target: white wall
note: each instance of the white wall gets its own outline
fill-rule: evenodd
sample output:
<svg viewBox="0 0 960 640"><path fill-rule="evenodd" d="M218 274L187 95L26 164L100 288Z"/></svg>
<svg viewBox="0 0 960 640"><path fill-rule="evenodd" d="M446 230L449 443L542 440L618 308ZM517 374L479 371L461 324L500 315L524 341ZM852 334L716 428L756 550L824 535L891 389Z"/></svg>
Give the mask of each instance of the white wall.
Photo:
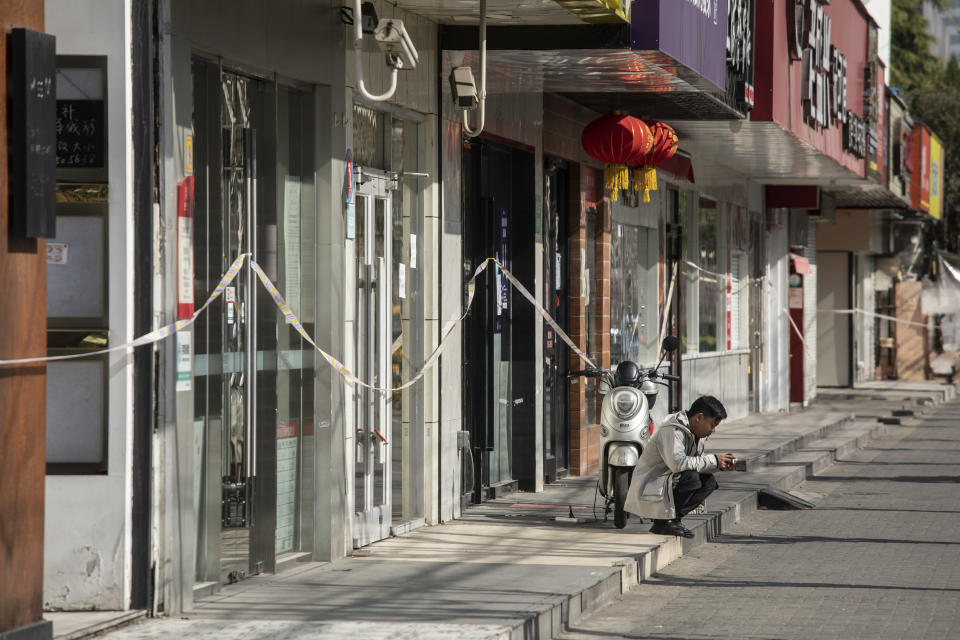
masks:
<svg viewBox="0 0 960 640"><path fill-rule="evenodd" d="M712 395L720 399L726 409L729 420L747 416L750 412L749 384L748 371L750 356L749 350L740 350L735 352L696 355L684 357L682 361L683 371L683 396L685 408L702 395Z"/></svg>
<svg viewBox="0 0 960 640"><path fill-rule="evenodd" d="M808 220L808 242L803 255L809 260L812 273L804 276L804 292L803 335L808 349L804 351L804 371L805 405L815 400L817 390L816 381L817 327L818 318L817 303L817 287L818 267L816 262L817 244L817 223L811 215Z"/></svg>
<svg viewBox="0 0 960 640"><path fill-rule="evenodd" d="M789 406L789 340L787 315L785 310L787 306L788 265L787 250L788 235L785 212L778 211L774 216L778 224L768 229L766 240L766 261L765 274L771 283L764 287L763 302L763 348L762 369L760 375L760 408L762 412L787 410Z"/></svg>
<svg viewBox="0 0 960 640"><path fill-rule="evenodd" d="M91 476L48 476L46 481L45 524L44 608L51 609L125 609L130 597L130 513L128 507L131 495L130 455L132 420L132 358L121 351L110 356L108 391L108 474ZM108 55L108 158L109 174L108 271L110 346L126 343L132 339L133 244L132 185L129 181L132 166L130 46L130 0L45 0L45 29L57 37L57 55Z"/></svg>
<svg viewBox="0 0 960 640"><path fill-rule="evenodd" d="M875 379L875 318L864 314L857 314L854 321L854 327L857 350L855 364L855 382L862 382ZM858 255L857 283L859 299L857 301L858 308L872 312L876 311L874 279L874 258L870 255Z"/></svg>
<svg viewBox="0 0 960 640"><path fill-rule="evenodd" d="M879 39L878 46L879 57L886 64L888 69L887 77L889 81L889 70L891 62L890 56L891 20L891 0L863 0L865 6L867 10L877 23L879 31L878 34Z"/></svg>

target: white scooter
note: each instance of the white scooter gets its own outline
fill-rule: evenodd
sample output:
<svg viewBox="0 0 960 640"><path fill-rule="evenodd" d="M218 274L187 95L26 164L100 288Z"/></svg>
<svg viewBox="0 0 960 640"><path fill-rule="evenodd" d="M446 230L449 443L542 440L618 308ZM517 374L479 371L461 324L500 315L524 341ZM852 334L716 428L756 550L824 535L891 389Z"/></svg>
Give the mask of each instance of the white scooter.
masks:
<svg viewBox="0 0 960 640"><path fill-rule="evenodd" d="M650 412L656 401L658 393L657 384L667 384L656 380L680 381L680 377L658 372L664 356L678 348L679 340L674 336L666 336L663 345L663 353L657 367L643 372L633 361L620 362L615 372L597 368L567 372L568 379L579 376L599 378L598 393L603 396L600 420L600 467L598 484L600 493L605 499L605 514L613 505L615 527L620 528L626 527L627 516L624 506L633 470L655 429L655 425Z"/></svg>

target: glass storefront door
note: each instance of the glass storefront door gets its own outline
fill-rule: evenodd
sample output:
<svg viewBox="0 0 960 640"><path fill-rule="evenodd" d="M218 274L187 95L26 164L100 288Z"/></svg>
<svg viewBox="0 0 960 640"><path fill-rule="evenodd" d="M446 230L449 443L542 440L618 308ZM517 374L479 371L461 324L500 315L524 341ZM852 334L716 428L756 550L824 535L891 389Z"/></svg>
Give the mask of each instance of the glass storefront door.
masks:
<svg viewBox="0 0 960 640"><path fill-rule="evenodd" d="M393 368L394 351L400 348L394 336L393 291L394 287L393 194L397 187L396 177L383 171L356 168L356 273L355 340L357 377L375 387L391 387L394 381ZM389 536L392 519L393 408L390 395L354 385L356 428L356 458L354 492L355 513L354 532L354 547L360 547Z"/></svg>
<svg viewBox="0 0 960 640"><path fill-rule="evenodd" d="M349 299L354 316L346 331L353 337L353 365L359 378L378 387L398 387L418 372L424 360L424 337L423 176L419 166L420 122L355 103L353 107L353 156L355 167L355 237L349 241L354 286ZM347 391L352 403L353 422L347 427L354 431L353 470L353 543L357 547L424 524L425 425L423 384L419 383L399 392L380 394L353 384Z"/></svg>
<svg viewBox="0 0 960 640"><path fill-rule="evenodd" d="M275 571L278 555L313 548L313 403L314 354L279 312L270 296L245 265L223 295L194 325L194 502L196 510L196 579L200 582L233 583L252 574ZM219 64L194 60L194 172L195 190L194 237L195 287L197 300L204 300L231 262L242 253L250 253L284 296L309 333L314 329L316 270L313 254L315 221L312 182L312 99L310 91L224 70Z"/></svg>
<svg viewBox="0 0 960 640"><path fill-rule="evenodd" d="M545 160L544 175L544 232L545 236L543 298L548 311L565 332L568 328L568 260L567 256L570 172L566 162L555 158ZM543 409L544 422L543 451L544 482L550 483L565 475L568 467L568 412L566 371L570 368L568 348L549 325L544 325L544 376Z"/></svg>
<svg viewBox="0 0 960 640"><path fill-rule="evenodd" d="M525 463L542 454L542 443L537 442L536 402L541 401L541 391L536 388L536 312L512 287L499 268L491 264L477 280L473 305L463 325L463 425L471 434L474 476L472 500L477 503L518 487L531 491L542 478L535 478L535 465ZM476 138L464 146L463 163L464 183L463 274L465 283L484 260L493 256L519 280L533 287L536 261L544 259L534 244L536 212L534 205L534 155L529 151Z"/></svg>

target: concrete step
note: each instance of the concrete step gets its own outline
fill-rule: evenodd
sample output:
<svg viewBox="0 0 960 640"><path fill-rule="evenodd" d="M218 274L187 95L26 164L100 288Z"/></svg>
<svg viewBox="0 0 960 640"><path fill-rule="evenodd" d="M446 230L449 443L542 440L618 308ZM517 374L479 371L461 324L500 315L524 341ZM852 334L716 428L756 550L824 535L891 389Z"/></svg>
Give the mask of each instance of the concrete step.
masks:
<svg viewBox="0 0 960 640"><path fill-rule="evenodd" d="M641 550L614 563L620 572L601 577L594 584L547 607L511 629L509 639L516 640L527 638L552 638L577 621L583 613L603 606L617 596L642 582L690 550L715 538L728 528L757 509L757 497L760 490L769 487L788 491L845 455L865 445L869 439L879 435L894 427L874 421L854 421L851 416L829 415L804 429L798 429L794 438L781 443L764 455L754 457L746 473L725 473L720 476L721 487L708 501L707 514L686 516L683 523L695 533L691 539L656 536L657 542L649 548Z"/></svg>
<svg viewBox="0 0 960 640"><path fill-rule="evenodd" d="M850 412L817 407L792 414L758 415L724 424L709 442L708 451L731 451L748 462L747 471L720 473L721 488L707 501L707 513L685 517L684 522L695 534L691 539L650 535L648 525L633 517L621 531L591 515L597 477L568 478L539 492L506 495L465 511L462 518L436 526L424 527L366 547L363 554L319 566L251 578L199 603L190 618L233 624L276 616L278 611L296 611L299 620L317 621L315 638L342 638L342 624L354 625L354 637L379 637L389 627L394 638L401 628L424 640L432 640L438 621L456 625L454 636L466 640L493 638L517 640L554 638L575 623L584 612L595 610L654 574L691 549L710 540L757 509L757 492L768 487L787 491L878 434L900 427L873 420L855 420ZM576 517L570 522L556 521L555 516L566 516L572 508ZM887 416L903 405L886 404ZM904 422L914 422L917 417L903 416Z"/></svg>
<svg viewBox="0 0 960 640"><path fill-rule="evenodd" d="M911 405L938 405L952 400L957 397L956 389L953 385L932 383L924 385L906 387L899 385L884 385L877 383L851 388L831 388L817 387L817 403L836 401L895 403L903 403Z"/></svg>

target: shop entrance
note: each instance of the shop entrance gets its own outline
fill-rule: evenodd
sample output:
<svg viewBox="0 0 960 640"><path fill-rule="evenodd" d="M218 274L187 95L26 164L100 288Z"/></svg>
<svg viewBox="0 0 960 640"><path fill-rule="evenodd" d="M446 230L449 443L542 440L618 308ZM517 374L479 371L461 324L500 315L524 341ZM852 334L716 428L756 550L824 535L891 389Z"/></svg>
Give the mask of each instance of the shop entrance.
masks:
<svg viewBox="0 0 960 640"><path fill-rule="evenodd" d="M391 276L394 261L391 218L393 194L397 186L396 177L380 171L358 168L356 172L356 269L355 340L357 377L375 387L390 387L393 380L391 373L393 338L392 321L393 282ZM389 395L358 386L355 390L356 440L354 547L361 547L389 536L392 517L392 409Z"/></svg>
<svg viewBox="0 0 960 640"><path fill-rule="evenodd" d="M851 331L852 319L850 315L833 313L819 313L817 320L817 385L827 387L852 387L852 352ZM848 252L830 251L817 252L817 263L819 272L824 276L817 278L817 308L845 310L851 308L853 300L851 281L852 254Z"/></svg>
<svg viewBox="0 0 960 640"><path fill-rule="evenodd" d="M517 293L499 270L492 265L477 279L475 301L463 329L463 411L464 428L470 431L474 466L473 501L477 502L517 488L533 490L536 483L537 434L536 415L535 309ZM533 293L536 255L534 236L534 154L528 151L484 140L472 140L464 150L464 212L463 253L465 282L486 257L495 257Z"/></svg>
<svg viewBox="0 0 960 640"><path fill-rule="evenodd" d="M356 103L353 107L353 229L348 221L348 318L347 326L354 372L364 383L380 388L396 388L412 378L424 363L424 333L422 175L418 163L419 123ZM424 524L425 428L423 410L423 385L418 383L403 390L384 393L356 385L346 387L351 417L348 427L353 433L352 448L352 543L357 548Z"/></svg>
<svg viewBox="0 0 960 640"><path fill-rule="evenodd" d="M273 572L284 559L313 550L314 400L314 352L285 319L246 264L218 301L193 326L194 375L192 392L195 436L193 440L194 502L196 513L196 581L228 584L260 572ZM195 200L193 235L195 299L204 301L232 261L241 253L250 253L282 294L309 334L314 332L316 277L314 238L312 92L226 70L219 64L197 59L192 64L194 86L193 177ZM185 444L179 455L192 450Z"/></svg>

